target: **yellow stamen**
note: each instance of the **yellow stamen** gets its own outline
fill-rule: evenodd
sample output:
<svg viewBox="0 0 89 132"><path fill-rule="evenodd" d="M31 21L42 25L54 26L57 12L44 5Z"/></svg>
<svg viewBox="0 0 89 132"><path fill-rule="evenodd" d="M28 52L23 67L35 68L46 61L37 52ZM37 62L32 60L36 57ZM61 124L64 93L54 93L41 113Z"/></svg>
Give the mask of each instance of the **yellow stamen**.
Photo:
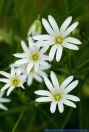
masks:
<svg viewBox="0 0 89 132"><path fill-rule="evenodd" d="M18 76L16 76L12 78L11 81L12 85L16 87L17 86L20 84L20 80Z"/></svg>
<svg viewBox="0 0 89 132"><path fill-rule="evenodd" d="M62 93L58 94L55 94L54 96L54 100L57 101L61 100L63 97Z"/></svg>
<svg viewBox="0 0 89 132"><path fill-rule="evenodd" d="M39 54L38 53L34 53L35 54L32 54L31 58L33 59L31 60L37 61L39 58Z"/></svg>
<svg viewBox="0 0 89 132"><path fill-rule="evenodd" d="M62 44L63 40L61 37L57 37L56 40L56 44Z"/></svg>

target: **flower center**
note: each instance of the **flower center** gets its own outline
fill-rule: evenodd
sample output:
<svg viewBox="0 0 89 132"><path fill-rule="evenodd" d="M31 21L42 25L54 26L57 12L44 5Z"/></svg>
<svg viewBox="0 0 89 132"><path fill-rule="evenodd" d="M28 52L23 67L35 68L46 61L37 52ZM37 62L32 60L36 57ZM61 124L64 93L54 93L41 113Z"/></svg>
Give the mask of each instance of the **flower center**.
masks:
<svg viewBox="0 0 89 132"><path fill-rule="evenodd" d="M33 53L31 57L33 61L37 61L39 58L39 54L38 53L34 53L34 55Z"/></svg>
<svg viewBox="0 0 89 132"><path fill-rule="evenodd" d="M60 37L57 37L56 40L56 44L61 44L63 41L64 40Z"/></svg>
<svg viewBox="0 0 89 132"><path fill-rule="evenodd" d="M55 94L54 96L54 100L57 101L61 100L63 97L62 93L58 94Z"/></svg>
<svg viewBox="0 0 89 132"><path fill-rule="evenodd" d="M11 81L12 85L16 87L17 86L19 85L20 81L20 79L16 76L12 78Z"/></svg>

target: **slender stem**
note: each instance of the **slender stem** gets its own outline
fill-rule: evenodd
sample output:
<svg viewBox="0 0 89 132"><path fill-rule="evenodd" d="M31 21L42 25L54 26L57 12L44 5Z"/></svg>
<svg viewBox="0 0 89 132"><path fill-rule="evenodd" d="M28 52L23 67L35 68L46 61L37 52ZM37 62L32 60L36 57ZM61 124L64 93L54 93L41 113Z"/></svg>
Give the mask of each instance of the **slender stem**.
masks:
<svg viewBox="0 0 89 132"><path fill-rule="evenodd" d="M76 72L83 67L88 63L89 63L89 59L85 61L78 67Z"/></svg>
<svg viewBox="0 0 89 132"><path fill-rule="evenodd" d="M85 0L87 1L84 1L81 3L76 7L71 10L70 13L72 13L78 9L80 7L88 2L89 0Z"/></svg>
<svg viewBox="0 0 89 132"><path fill-rule="evenodd" d="M46 111L40 108L42 107L39 107L39 109L49 121L56 129L57 127L56 121L55 123L53 120L50 119L50 118L47 113L48 112L44 112Z"/></svg>
<svg viewBox="0 0 89 132"><path fill-rule="evenodd" d="M89 0L85 0L87 1L84 1L74 8L68 12L70 14L74 12L78 9L89 1ZM66 14L62 17L65 18Z"/></svg>
<svg viewBox="0 0 89 132"><path fill-rule="evenodd" d="M15 132L16 129L21 120L22 117L24 113L24 110L23 110L20 115L14 126L12 130L12 132Z"/></svg>
<svg viewBox="0 0 89 132"><path fill-rule="evenodd" d="M65 10L67 15L69 15L69 7L68 0L65 0Z"/></svg>
<svg viewBox="0 0 89 132"><path fill-rule="evenodd" d="M89 44L89 39L85 33L83 32L82 34L83 36L87 41Z"/></svg>
<svg viewBox="0 0 89 132"><path fill-rule="evenodd" d="M64 122L61 127L61 129L64 129L72 113L73 109L70 109L68 113L66 118L65 118Z"/></svg>
<svg viewBox="0 0 89 132"><path fill-rule="evenodd" d="M16 108L6 111L0 113L0 117L4 115L13 114L19 112L21 112L23 108L26 112L27 111L29 110L29 107L22 105L24 106L21 106L17 108Z"/></svg>

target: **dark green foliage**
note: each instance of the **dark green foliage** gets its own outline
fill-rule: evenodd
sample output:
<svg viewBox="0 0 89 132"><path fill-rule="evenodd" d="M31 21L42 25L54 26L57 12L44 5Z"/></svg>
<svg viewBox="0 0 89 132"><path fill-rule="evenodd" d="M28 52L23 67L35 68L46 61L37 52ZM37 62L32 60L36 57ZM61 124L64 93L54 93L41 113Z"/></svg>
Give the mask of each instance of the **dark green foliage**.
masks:
<svg viewBox="0 0 89 132"><path fill-rule="evenodd" d="M60 83L65 78L70 75L74 75L80 82L77 88L73 91L75 95L79 96L81 101L77 104L77 108L75 109L65 106L65 110L63 114L60 114L57 109L54 115L49 112L49 108L50 104L38 104L34 102L36 95L34 95L34 91L38 89L46 89L45 83L37 83L36 81L29 87L26 86L26 90L17 89L12 92L9 98L11 98L12 102L6 105L9 110L7 111L0 110L0 132L41 132L47 128L51 129L58 128L58 129L71 128L75 129L78 128L89 128L89 0L0 0L0 70L9 71L8 65L15 61L15 57L12 56L12 54L22 51L20 44L21 39L26 41L27 37L27 33L29 28L35 19L37 19L39 15L41 20L42 17L48 18L47 17L50 13L56 20L60 26L67 16L73 15L73 21L79 21L79 25L77 33L73 33L73 35L80 39L83 44L79 46L81 47L79 51L70 51L65 49L60 63L55 62L55 59L52 63L52 69L57 75ZM0 88L3 86L0 82ZM45 31L43 27L43 33Z"/></svg>

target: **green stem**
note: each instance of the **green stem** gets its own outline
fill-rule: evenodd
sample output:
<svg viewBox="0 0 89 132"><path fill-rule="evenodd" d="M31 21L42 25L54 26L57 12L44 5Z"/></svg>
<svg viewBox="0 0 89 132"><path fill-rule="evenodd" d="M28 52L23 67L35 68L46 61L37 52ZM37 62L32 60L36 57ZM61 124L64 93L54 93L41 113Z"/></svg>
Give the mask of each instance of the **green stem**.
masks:
<svg viewBox="0 0 89 132"><path fill-rule="evenodd" d="M65 10L67 15L69 15L69 7L68 0L65 0Z"/></svg>
<svg viewBox="0 0 89 132"><path fill-rule="evenodd" d="M55 121L54 123L53 119L52 121L46 112L44 111L46 110L44 110L39 107L39 110L44 114L47 119L48 120L49 120L52 125L56 128L57 128L57 125Z"/></svg>
<svg viewBox="0 0 89 132"><path fill-rule="evenodd" d="M21 120L22 117L24 113L24 110L23 110L20 115L14 126L12 130L12 132L15 132L16 129Z"/></svg>
<svg viewBox="0 0 89 132"><path fill-rule="evenodd" d="M89 0L85 0L87 1L84 1L74 8L67 13L71 14L77 10L79 8L88 2ZM65 18L66 14L62 17Z"/></svg>
<svg viewBox="0 0 89 132"><path fill-rule="evenodd" d="M88 63L89 63L89 59L87 60L78 67L76 72L83 67Z"/></svg>
<svg viewBox="0 0 89 132"><path fill-rule="evenodd" d="M82 34L83 36L87 41L89 44L89 39L84 32Z"/></svg>
<svg viewBox="0 0 89 132"><path fill-rule="evenodd" d="M0 117L4 115L13 114L19 112L21 112L23 108L25 111L29 110L29 107L25 106L21 106L17 108L16 108L6 111L0 113Z"/></svg>
<svg viewBox="0 0 89 132"><path fill-rule="evenodd" d="M66 118L65 118L64 122L61 127L61 129L64 129L72 113L73 109L69 110L69 111Z"/></svg>

